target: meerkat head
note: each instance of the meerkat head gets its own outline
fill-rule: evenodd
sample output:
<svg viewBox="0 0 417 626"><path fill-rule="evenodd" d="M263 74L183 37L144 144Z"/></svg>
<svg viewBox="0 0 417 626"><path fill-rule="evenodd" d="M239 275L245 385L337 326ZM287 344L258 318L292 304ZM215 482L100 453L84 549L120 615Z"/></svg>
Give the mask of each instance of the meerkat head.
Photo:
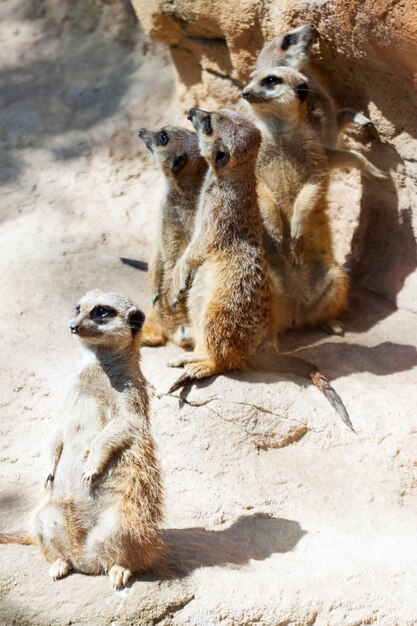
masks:
<svg viewBox="0 0 417 626"><path fill-rule="evenodd" d="M231 169L251 159L255 159L259 150L261 138L260 132L252 122L236 112L228 109L222 109L212 112L208 112L200 109L192 108L189 112L188 118L192 123L198 135L201 154L216 171Z"/></svg>
<svg viewBox="0 0 417 626"><path fill-rule="evenodd" d="M253 108L256 114L260 117L274 116L280 119L292 121L298 119L300 114L301 108L307 97L309 92L308 81L306 77L298 71L288 67L272 67L261 70L255 70L251 76L251 82L242 90L242 96Z"/></svg>
<svg viewBox="0 0 417 626"><path fill-rule="evenodd" d="M264 46L259 55L256 63L255 70L258 70L280 65L289 66L299 70L308 62L311 48L313 44L318 36L316 29L310 23L281 34L277 36Z"/></svg>
<svg viewBox="0 0 417 626"><path fill-rule="evenodd" d="M155 131L144 128L139 129L139 137L144 141L145 145L154 156L160 168L167 177L172 177L176 178L194 170L204 162L200 154L197 135L193 132L183 128L167 126Z"/></svg>
<svg viewBox="0 0 417 626"><path fill-rule="evenodd" d="M135 340L144 322L145 316L129 299L122 295L114 292L105 293L98 289L87 292L80 300L75 308L73 317L70 322L70 332L77 335L88 348L102 348L117 351L123 351Z"/></svg>

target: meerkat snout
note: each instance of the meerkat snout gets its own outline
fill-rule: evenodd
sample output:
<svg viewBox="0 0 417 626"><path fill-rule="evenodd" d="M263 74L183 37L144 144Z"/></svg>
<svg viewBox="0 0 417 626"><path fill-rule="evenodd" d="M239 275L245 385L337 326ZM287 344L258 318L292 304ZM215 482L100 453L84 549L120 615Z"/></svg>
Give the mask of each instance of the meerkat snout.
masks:
<svg viewBox="0 0 417 626"><path fill-rule="evenodd" d="M200 131L207 135L211 135L213 131L211 121L211 113L208 112L201 109L191 108L188 115L187 119L191 121L195 130Z"/></svg>

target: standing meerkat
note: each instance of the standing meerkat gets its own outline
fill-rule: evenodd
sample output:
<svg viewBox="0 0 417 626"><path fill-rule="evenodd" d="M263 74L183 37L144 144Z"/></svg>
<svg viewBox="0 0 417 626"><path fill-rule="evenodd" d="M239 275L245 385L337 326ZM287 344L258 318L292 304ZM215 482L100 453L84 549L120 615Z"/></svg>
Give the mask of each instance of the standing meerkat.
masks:
<svg viewBox="0 0 417 626"><path fill-rule="evenodd" d="M284 67L254 71L251 81L242 94L253 108L262 128L262 144L257 165L259 202L264 224L270 243L268 249L270 261L283 281L284 288L292 304L292 325L297 328L321 324L327 331L339 334L343 332L341 324L335 320L347 306L348 281L346 271L335 261L328 217L326 213L329 170L325 150L319 137L309 123L306 101L309 90L307 78L295 69Z"/></svg>
<svg viewBox="0 0 417 626"><path fill-rule="evenodd" d="M388 175L375 166L361 153L352 149L343 149L339 147L339 134L352 123L362 126L370 126L374 123L368 118L348 108L337 110L334 101L320 80L311 63L310 54L311 47L319 35L313 25L307 24L277 36L265 45L258 56L255 67L255 72L271 69L280 66L288 67L301 72L308 78L309 90L306 101L307 118L313 129L321 136L331 168L353 167L360 170L366 176L370 176L381 179L387 179Z"/></svg>
<svg viewBox="0 0 417 626"><path fill-rule="evenodd" d="M259 130L247 119L233 111L224 108L212 113L192 108L188 116L198 134L201 153L210 166L202 190L193 238L173 271L173 283L174 305L178 305L191 281L192 285L188 297L188 304L195 341L195 352L181 357L175 362L179 365L187 364L187 373L194 378L202 378L234 369L244 369L255 354L257 349L268 337L271 314L272 290L262 243L262 226L257 202L255 168L261 137Z"/></svg>
<svg viewBox="0 0 417 626"><path fill-rule="evenodd" d="M197 135L187 129L167 126L157 131L141 128L139 134L147 148L154 156L165 178L166 190L160 207L158 239L155 253L149 267L148 274L151 286L153 308L148 312L142 332L142 344L147 345L163 345L169 339L183 347L192 347L192 338L190 337L187 310L185 304L181 302L174 310L171 306L172 297L170 291L173 268L187 246L192 236L199 195L207 168L206 160L200 155Z"/></svg>
<svg viewBox="0 0 417 626"><path fill-rule="evenodd" d="M178 357L169 364L174 367L185 367L185 372L170 388L169 393L194 380L234 370L245 370L252 366L273 371L291 371L310 378L336 409L346 424L353 429L345 408L340 398L314 365L287 355L267 354L258 350L271 344L276 347L277 334L287 326L286 296L277 277L273 281L268 267L263 246L263 231L256 190L256 163L262 135L254 124L234 111L223 109L211 113L194 108L189 111L189 118L198 134L201 152L208 162L209 168L202 190L193 238L175 268L173 274L174 305L180 302L188 288L188 305L195 341L195 351Z"/></svg>
<svg viewBox="0 0 417 626"><path fill-rule="evenodd" d="M158 563L164 547L158 528L162 520L162 491L159 468L149 424L149 403L146 383L139 366L140 331L145 316L123 295L95 290L86 294L79 302L70 325L71 332L79 336L88 356L72 387L66 412L61 418L49 447L49 457L45 479L46 499L34 515L34 537L0 536L0 543L36 543L50 565L50 574L55 580L66 576L72 569L87 574L108 573L112 587L116 589L126 584L133 573L150 570Z"/></svg>

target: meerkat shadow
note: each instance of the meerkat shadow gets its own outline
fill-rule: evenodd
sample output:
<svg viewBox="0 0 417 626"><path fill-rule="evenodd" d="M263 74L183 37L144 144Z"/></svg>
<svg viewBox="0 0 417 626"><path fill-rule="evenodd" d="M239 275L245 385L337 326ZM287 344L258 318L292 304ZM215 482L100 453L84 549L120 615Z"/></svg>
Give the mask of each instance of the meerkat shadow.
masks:
<svg viewBox="0 0 417 626"><path fill-rule="evenodd" d="M380 376L411 370L417 366L417 350L416 346L405 341L401 344L389 340L389 332L381 333L379 330L374 338L370 329L386 318L388 324L392 325L388 318L396 313L396 307L383 298L375 296L364 290L356 290L352 295L350 309L340 318L346 330L344 338L331 338L319 330L289 331L283 335L280 344L281 350L291 352L295 355L312 361L322 368L324 375L329 371L331 380L354 373L368 372ZM362 336L359 341L352 341L351 335L362 335L367 329L370 333L368 337ZM410 338L409 329L404 328L404 339ZM383 336L383 341L376 341Z"/></svg>
<svg viewBox="0 0 417 626"><path fill-rule="evenodd" d="M362 176L362 192L360 202L359 220L351 241L351 250L344 267L348 270L353 289L359 286L383 297L387 304L391 303L395 305L407 279L417 268L417 250L412 222L412 212L410 208L400 208L398 191L391 177L382 181ZM372 129L371 149L366 156L383 171L396 171L404 162L393 146L379 140L376 130ZM361 310L354 321L355 332L366 332L390 314L389 308L382 301L376 315L367 315L365 310Z"/></svg>
<svg viewBox="0 0 417 626"><path fill-rule="evenodd" d="M185 577L198 568L207 567L220 567L239 568L248 565L251 560L262 561L278 553L284 553L292 551L300 540L306 533L297 521L271 517L265 514L255 514L239 517L232 525L222 530L210 530L200 527L164 530L162 534L167 546L167 555L158 571L147 579L169 579Z"/></svg>
<svg viewBox="0 0 417 626"><path fill-rule="evenodd" d="M300 356L309 359L316 359L319 364L323 362L323 371L326 363L331 373L331 381L353 373L369 372L377 376L385 376L399 372L411 370L417 366L417 348L409 344L398 344L387 341L374 346L366 346L358 344L325 342L308 349L300 351Z"/></svg>

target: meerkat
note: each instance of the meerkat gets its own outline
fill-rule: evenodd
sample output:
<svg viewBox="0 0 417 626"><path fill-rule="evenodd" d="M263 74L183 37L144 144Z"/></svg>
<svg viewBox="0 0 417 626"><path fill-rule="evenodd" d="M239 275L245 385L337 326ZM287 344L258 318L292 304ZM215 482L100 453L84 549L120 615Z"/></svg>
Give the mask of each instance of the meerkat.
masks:
<svg viewBox="0 0 417 626"><path fill-rule="evenodd" d="M162 491L160 473L149 423L149 401L146 383L139 366L140 331L145 316L123 295L95 290L89 292L78 302L69 330L81 339L87 358L73 384L65 413L60 419L50 444L45 478L46 498L35 513L33 537L0 535L0 543L36 543L51 566L49 572L54 580L64 577L72 570L88 574L108 573L112 587L116 589L126 584L133 572L142 572L155 568L165 548L158 529L162 519Z"/></svg>
<svg viewBox="0 0 417 626"><path fill-rule="evenodd" d="M309 90L306 100L307 117L312 127L321 135L328 156L329 166L333 169L337 168L352 167L358 169L366 176L370 176L380 179L387 179L388 175L372 164L366 157L356 150L340 148L339 143L340 134L352 123L362 126L372 126L373 122L367 117L348 108L337 110L334 101L320 80L311 63L310 52L312 46L319 35L313 25L307 24L277 36L265 45L258 56L254 71L266 70L279 66L286 66L301 72L308 78Z"/></svg>
<svg viewBox="0 0 417 626"><path fill-rule="evenodd" d="M292 326L296 328L320 325L329 332L341 334L344 328L336 319L347 306L348 280L346 272L336 261L333 253L326 198L329 178L329 171L325 149L308 120L308 112L306 102L309 91L308 78L290 67L276 67L254 72L251 81L242 94L252 107L262 128L262 144L257 165L259 202L267 237L268 258L282 280L286 292L292 304Z"/></svg>
<svg viewBox="0 0 417 626"><path fill-rule="evenodd" d="M182 303L172 310L170 290L173 268L187 246L193 233L195 216L200 191L207 168L206 160L200 155L196 133L183 128L167 126L157 131L141 128L138 134L155 158L165 179L166 188L160 208L158 240L153 258L149 265L148 274L151 286L153 306L148 313L142 332L142 344L155 346L165 344L169 339L183 347L192 347L193 343L190 334L186 305ZM138 262L130 262L131 265Z"/></svg>
<svg viewBox="0 0 417 626"><path fill-rule="evenodd" d="M234 370L244 370L252 366L280 371L284 368L309 376L334 406L348 426L353 429L343 403L315 366L291 357L275 356L275 367L270 359L261 352L271 344L275 348L278 333L287 326L286 298L278 278L272 280L267 263L263 243L263 230L256 190L256 164L262 135L254 124L234 111L221 109L212 113L193 108L189 113L189 118L198 134L201 152L209 164L201 195L193 238L173 271L174 307L188 290L188 305L195 341L194 353L184 354L169 363L174 367L185 367L185 373L170 387L169 394L195 379L199 379Z"/></svg>

